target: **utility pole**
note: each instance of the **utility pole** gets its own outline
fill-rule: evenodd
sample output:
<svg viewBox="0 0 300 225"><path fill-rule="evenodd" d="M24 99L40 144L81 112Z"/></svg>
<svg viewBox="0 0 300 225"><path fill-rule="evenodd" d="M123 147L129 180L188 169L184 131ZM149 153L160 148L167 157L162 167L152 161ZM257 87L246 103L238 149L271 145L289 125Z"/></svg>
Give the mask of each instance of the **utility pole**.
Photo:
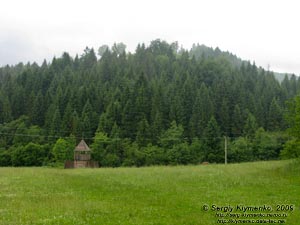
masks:
<svg viewBox="0 0 300 225"><path fill-rule="evenodd" d="M225 157L225 166L227 163L227 138L228 137L224 136L224 143Z"/></svg>

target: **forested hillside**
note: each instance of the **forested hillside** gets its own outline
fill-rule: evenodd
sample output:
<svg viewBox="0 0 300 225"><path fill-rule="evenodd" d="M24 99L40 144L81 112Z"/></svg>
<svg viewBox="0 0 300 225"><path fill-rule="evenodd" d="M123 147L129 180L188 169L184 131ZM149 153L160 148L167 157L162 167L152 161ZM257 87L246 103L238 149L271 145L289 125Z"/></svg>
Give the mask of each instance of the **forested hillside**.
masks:
<svg viewBox="0 0 300 225"><path fill-rule="evenodd" d="M259 68L249 62L235 63L238 57L222 53L219 49L211 50L209 55L204 53L199 45L194 45L190 51L179 49L177 43L170 44L156 39L148 47L143 44L137 46L135 53L126 53L124 44L115 44L112 48L100 47L98 60L94 50L86 48L81 56L72 57L67 53L41 65L33 64L10 66L0 68L0 165L12 165L16 166L29 165L42 165L72 159L72 152L76 143L83 138L92 146L94 159L98 160L102 166L120 166L164 164L179 164L198 163L203 161L216 162L224 162L223 137L227 136L230 141L229 162L278 158L286 137L282 132L287 126L284 121L284 113L287 100L295 96L300 91L300 80L293 76L289 79L285 78L281 84L275 79L273 73Z"/></svg>

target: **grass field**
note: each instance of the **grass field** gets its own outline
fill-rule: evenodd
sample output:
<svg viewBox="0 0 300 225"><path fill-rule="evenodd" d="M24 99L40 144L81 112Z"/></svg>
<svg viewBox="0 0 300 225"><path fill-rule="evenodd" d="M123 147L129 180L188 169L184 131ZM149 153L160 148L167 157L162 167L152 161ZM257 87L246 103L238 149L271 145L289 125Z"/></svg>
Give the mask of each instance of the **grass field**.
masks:
<svg viewBox="0 0 300 225"><path fill-rule="evenodd" d="M181 224L201 224L205 225L217 224L216 212L212 210L212 205L237 207L235 205L254 206L268 205L274 209L272 213L276 213L277 204L293 205L293 211L287 211L286 224L300 224L300 167L291 161L273 161L269 162L260 162L224 165L210 165L166 167L81 169L71 169L67 170L54 168L0 168L0 224L10 225L29 224L102 224L106 225L113 224ZM203 205L209 205L209 211L203 211Z"/></svg>

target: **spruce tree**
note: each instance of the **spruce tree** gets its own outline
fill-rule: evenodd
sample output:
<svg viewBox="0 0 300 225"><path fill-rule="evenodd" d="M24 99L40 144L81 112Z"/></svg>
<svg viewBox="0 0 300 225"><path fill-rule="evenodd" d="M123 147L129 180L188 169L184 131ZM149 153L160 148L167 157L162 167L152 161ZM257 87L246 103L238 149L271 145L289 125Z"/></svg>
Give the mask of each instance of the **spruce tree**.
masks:
<svg viewBox="0 0 300 225"><path fill-rule="evenodd" d="M221 145L223 138L221 134L220 128L215 118L212 116L207 125L204 132L204 136L203 140L206 150L206 155L205 159L209 161L210 162L216 162L218 163L223 161L224 159L223 153Z"/></svg>
<svg viewBox="0 0 300 225"><path fill-rule="evenodd" d="M150 131L149 125L147 120L145 117L138 123L138 127L136 139L136 143L137 143L139 147L143 147L147 146L148 142L149 144L151 140Z"/></svg>
<svg viewBox="0 0 300 225"><path fill-rule="evenodd" d="M51 128L50 135L53 136L57 137L58 136L62 136L61 133L60 128L61 130L61 117L60 112L58 108L56 108L55 112L52 118Z"/></svg>
<svg viewBox="0 0 300 225"><path fill-rule="evenodd" d="M41 91L40 90L37 96L34 101L33 106L31 117L32 119L31 118L32 123L36 125L41 126L44 124L45 117L44 100L43 96Z"/></svg>
<svg viewBox="0 0 300 225"><path fill-rule="evenodd" d="M255 117L254 117L252 113L248 112L248 115L246 120L245 123L243 131L245 137L246 136L248 138L253 139L256 131L258 128Z"/></svg>
<svg viewBox="0 0 300 225"><path fill-rule="evenodd" d="M278 131L283 127L283 123L282 118L283 120L283 115L282 110L277 101L274 97L270 105L269 109L268 116L267 120L268 130L273 131Z"/></svg>

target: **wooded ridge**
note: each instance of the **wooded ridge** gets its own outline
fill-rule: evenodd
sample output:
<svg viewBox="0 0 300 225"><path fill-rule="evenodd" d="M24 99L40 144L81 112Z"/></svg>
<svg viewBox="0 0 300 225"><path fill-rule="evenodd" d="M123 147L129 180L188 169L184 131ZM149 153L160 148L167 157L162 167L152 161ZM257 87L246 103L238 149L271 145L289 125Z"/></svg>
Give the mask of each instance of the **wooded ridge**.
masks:
<svg viewBox="0 0 300 225"><path fill-rule="evenodd" d="M300 89L300 80L295 76L287 77L280 83L275 78L273 72L259 68L253 63L242 61L232 54L198 45L194 45L190 51L179 49L177 43L170 43L155 39L148 47L143 44L138 45L134 53L126 53L124 43L115 44L111 49L106 46L100 47L98 59L94 49L86 48L81 56L71 57L67 52L58 58L54 58L50 63L45 61L40 67L37 63L0 67L0 166L44 165L63 161L71 158L74 146L83 137L93 150L93 157L103 166L137 166L159 164L180 164L199 163L203 161L216 162L224 162L223 144L224 136L230 139L229 162L276 159L288 138L284 132L288 127L284 115L287 108L286 101L296 96Z"/></svg>

